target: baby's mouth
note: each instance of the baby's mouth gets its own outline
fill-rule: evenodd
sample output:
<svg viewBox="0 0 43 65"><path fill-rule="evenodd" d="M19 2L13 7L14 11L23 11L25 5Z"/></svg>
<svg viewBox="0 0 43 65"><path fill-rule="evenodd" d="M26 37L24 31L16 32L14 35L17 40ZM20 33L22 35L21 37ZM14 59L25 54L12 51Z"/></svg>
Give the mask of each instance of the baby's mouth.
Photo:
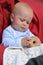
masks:
<svg viewBox="0 0 43 65"><path fill-rule="evenodd" d="M24 26L23 28L22 26L21 28L25 30Z"/></svg>
<svg viewBox="0 0 43 65"><path fill-rule="evenodd" d="M26 29L27 28L22 27L21 26L22 31L24 31L25 33Z"/></svg>

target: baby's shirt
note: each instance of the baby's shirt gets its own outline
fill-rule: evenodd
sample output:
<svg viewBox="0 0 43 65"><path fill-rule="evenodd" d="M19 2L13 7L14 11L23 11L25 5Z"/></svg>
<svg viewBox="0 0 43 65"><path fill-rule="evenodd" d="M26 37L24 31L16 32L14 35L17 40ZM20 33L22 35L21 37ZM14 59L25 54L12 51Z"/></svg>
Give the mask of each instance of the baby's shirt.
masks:
<svg viewBox="0 0 43 65"><path fill-rule="evenodd" d="M21 40L23 37L30 36L34 36L30 31L29 29L24 32L17 31L12 28L11 25L9 26L3 31L2 40L2 44L5 46L12 46L17 47L21 47Z"/></svg>

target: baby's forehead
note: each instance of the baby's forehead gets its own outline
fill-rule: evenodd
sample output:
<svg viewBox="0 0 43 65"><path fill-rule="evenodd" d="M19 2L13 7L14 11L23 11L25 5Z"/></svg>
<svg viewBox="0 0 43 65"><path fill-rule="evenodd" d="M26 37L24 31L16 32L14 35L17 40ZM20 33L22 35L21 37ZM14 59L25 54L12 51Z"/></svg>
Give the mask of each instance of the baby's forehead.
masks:
<svg viewBox="0 0 43 65"><path fill-rule="evenodd" d="M27 16L29 20L29 18L33 18L33 10L32 9L28 4L19 2L20 3L15 4L13 11L12 11L14 15L19 16L21 16L23 18L27 18Z"/></svg>
<svg viewBox="0 0 43 65"><path fill-rule="evenodd" d="M24 13L24 10L27 11L25 10L30 11L28 10L32 11L32 8L26 3L18 2L20 3L15 4L13 11L13 12L17 13L23 11Z"/></svg>

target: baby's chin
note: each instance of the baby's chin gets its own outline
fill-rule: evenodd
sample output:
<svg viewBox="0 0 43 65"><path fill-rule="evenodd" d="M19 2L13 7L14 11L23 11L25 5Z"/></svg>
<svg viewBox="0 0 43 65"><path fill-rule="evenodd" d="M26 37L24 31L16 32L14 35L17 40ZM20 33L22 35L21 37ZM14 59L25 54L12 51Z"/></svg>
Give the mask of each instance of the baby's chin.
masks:
<svg viewBox="0 0 43 65"><path fill-rule="evenodd" d="M20 32L24 32L28 29L22 28L17 28L16 30Z"/></svg>
<svg viewBox="0 0 43 65"><path fill-rule="evenodd" d="M20 32L25 32L27 30L20 30Z"/></svg>
<svg viewBox="0 0 43 65"><path fill-rule="evenodd" d="M20 29L21 32L24 32L28 29L23 28Z"/></svg>

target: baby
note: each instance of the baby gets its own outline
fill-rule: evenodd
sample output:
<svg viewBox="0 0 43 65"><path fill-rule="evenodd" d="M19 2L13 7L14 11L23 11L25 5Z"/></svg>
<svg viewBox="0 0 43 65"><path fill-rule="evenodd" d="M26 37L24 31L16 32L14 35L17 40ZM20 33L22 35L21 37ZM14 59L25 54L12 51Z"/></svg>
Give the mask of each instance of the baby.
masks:
<svg viewBox="0 0 43 65"><path fill-rule="evenodd" d="M28 4L24 3L17 3L14 7L10 16L11 21L11 25L6 28L3 32L2 39L2 43L4 46L8 46L19 47L23 47L21 46L26 47L29 45L29 40L31 36L35 36L30 32L29 27L29 26L32 20L33 16L33 10L32 9Z"/></svg>
<svg viewBox="0 0 43 65"><path fill-rule="evenodd" d="M32 8L28 4L20 2L16 4L15 5L10 16L10 19L11 19L11 25L9 26L3 31L3 36L2 36L2 43L4 46L8 46L8 48L6 48L5 52L4 52L4 57L3 58L4 60L3 60L4 64L3 65L7 65L6 63L7 61L8 65L12 65L13 62L13 65L23 65L26 64L29 59L33 58L33 57L36 57L40 55L40 47L35 47L35 46L40 46L40 43L42 43L40 42L39 38L32 34L29 29L29 26L31 22L33 17L33 11ZM37 52L38 51L38 52ZM12 60L12 61L11 60ZM11 63L10 63L11 62Z"/></svg>

